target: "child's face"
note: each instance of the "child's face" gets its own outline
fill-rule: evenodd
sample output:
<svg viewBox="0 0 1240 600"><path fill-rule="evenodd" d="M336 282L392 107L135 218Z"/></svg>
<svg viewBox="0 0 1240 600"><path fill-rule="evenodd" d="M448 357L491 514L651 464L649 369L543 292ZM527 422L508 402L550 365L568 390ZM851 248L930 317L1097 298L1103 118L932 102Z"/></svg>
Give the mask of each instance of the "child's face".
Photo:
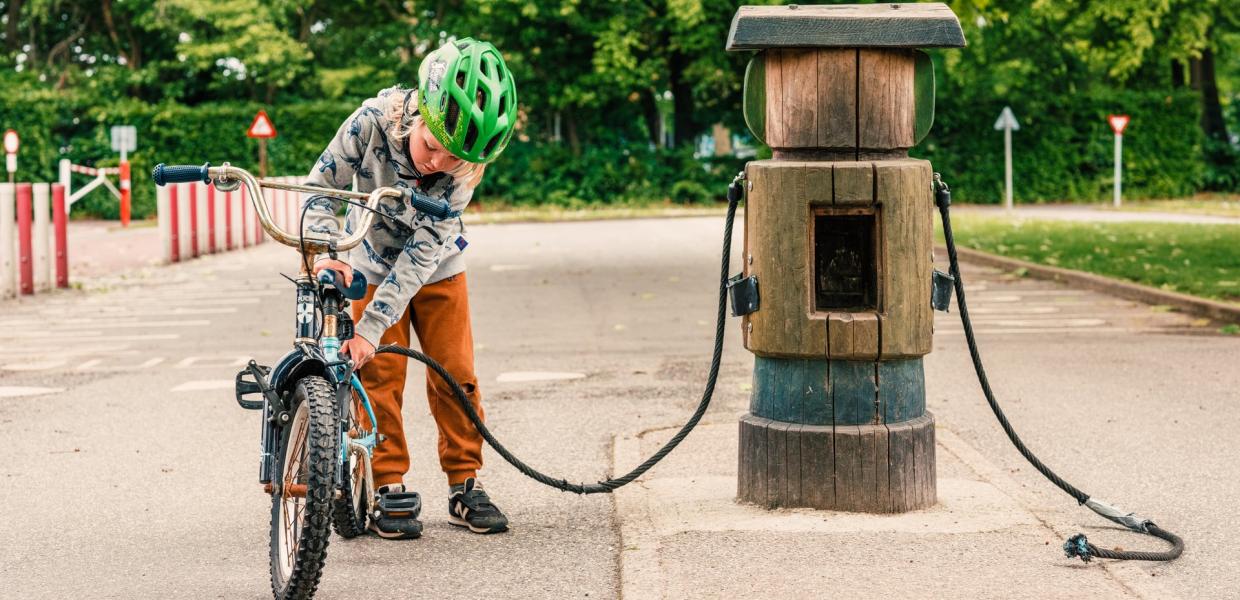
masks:
<svg viewBox="0 0 1240 600"><path fill-rule="evenodd" d="M424 175L432 173L452 170L461 164L462 160L445 149L428 129L421 121L409 136L409 151L417 170Z"/></svg>

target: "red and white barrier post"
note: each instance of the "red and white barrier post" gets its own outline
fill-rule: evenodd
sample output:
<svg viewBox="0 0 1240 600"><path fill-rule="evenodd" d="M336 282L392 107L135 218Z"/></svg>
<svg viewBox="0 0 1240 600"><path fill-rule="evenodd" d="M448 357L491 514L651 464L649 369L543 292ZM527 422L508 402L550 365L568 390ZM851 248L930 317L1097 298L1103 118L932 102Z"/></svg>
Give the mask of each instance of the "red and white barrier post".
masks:
<svg viewBox="0 0 1240 600"><path fill-rule="evenodd" d="M65 189L61 184L52 184L52 211L54 238L55 286L59 288L69 288L68 252L67 247L67 217Z"/></svg>
<svg viewBox="0 0 1240 600"><path fill-rule="evenodd" d="M122 227L128 227L131 216L131 189L130 164L122 151L122 156L119 167L120 201L120 218Z"/></svg>
<svg viewBox="0 0 1240 600"><path fill-rule="evenodd" d="M18 183L17 188L17 198L16 203L18 234L18 265L20 294L27 295L34 293L34 272L32 256L33 251L32 224L33 209L32 202L32 185L28 183Z"/></svg>

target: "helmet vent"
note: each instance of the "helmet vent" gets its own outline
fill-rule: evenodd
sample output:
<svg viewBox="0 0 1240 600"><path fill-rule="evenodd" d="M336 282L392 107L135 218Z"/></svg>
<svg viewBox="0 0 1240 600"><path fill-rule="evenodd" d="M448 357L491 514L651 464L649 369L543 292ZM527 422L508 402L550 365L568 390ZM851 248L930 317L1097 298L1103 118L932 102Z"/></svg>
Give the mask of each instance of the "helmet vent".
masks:
<svg viewBox="0 0 1240 600"><path fill-rule="evenodd" d="M445 111L444 124L445 129L449 136L453 137L459 118L460 112L460 106L455 102L447 102L447 110Z"/></svg>
<svg viewBox="0 0 1240 600"><path fill-rule="evenodd" d="M466 136L463 146L467 152L473 148L479 132L477 127L471 120L468 125Z"/></svg>
<svg viewBox="0 0 1240 600"><path fill-rule="evenodd" d="M497 135L492 137L490 141L487 143L480 156L484 159L491 155L492 152L497 144L503 136Z"/></svg>

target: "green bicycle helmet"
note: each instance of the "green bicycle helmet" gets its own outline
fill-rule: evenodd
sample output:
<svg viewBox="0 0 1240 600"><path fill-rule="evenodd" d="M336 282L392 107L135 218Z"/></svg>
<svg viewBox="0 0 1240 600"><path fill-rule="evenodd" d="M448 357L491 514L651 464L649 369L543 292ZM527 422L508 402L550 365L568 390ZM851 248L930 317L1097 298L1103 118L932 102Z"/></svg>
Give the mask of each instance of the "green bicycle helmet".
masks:
<svg viewBox="0 0 1240 600"><path fill-rule="evenodd" d="M515 129L517 110L515 82L500 53L491 43L465 38L442 46L431 53L420 63L419 71L418 107L423 120L437 140L455 156L472 163L489 163L507 147Z"/></svg>

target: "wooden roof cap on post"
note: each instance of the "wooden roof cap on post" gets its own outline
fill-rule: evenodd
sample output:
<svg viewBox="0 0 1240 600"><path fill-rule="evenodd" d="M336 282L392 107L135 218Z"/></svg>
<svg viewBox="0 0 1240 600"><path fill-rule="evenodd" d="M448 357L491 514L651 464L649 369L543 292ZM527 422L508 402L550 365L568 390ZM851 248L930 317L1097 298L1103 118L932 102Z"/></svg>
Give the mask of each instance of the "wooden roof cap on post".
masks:
<svg viewBox="0 0 1240 600"><path fill-rule="evenodd" d="M836 48L842 47L871 48L905 48L964 47L965 41L958 18L945 3L925 3L842 5L741 6L731 22L726 48L729 51L774 48Z"/></svg>

